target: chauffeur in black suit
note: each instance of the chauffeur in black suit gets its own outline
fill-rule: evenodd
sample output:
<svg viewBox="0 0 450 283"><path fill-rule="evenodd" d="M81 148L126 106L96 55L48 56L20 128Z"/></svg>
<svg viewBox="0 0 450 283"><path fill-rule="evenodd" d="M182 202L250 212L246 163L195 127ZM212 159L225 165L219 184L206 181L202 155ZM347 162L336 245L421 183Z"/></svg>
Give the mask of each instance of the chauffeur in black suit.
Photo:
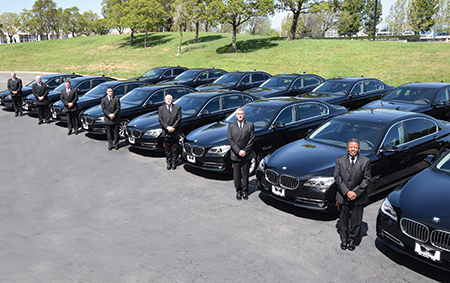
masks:
<svg viewBox="0 0 450 283"><path fill-rule="evenodd" d="M7 82L7 88L10 93L14 111L15 113L15 117L19 116L18 115L22 116L23 115L22 102L22 83L21 79L17 78L15 72L11 72L11 77Z"/></svg>
<svg viewBox="0 0 450 283"><path fill-rule="evenodd" d="M78 116L77 118L78 109L77 102L78 98L78 94L76 90L72 88L70 88L71 84L70 81L66 81L65 84L65 89L61 90L61 94L60 98L64 105L64 111L66 112L68 124L68 135L71 135L73 129L76 136L78 133Z"/></svg>
<svg viewBox="0 0 450 283"><path fill-rule="evenodd" d="M119 112L121 107L119 98L113 96L113 89L109 86L106 91L108 95L101 100L101 107L105 117L105 124L107 132L108 144L108 150L110 150L114 147L117 151L119 148L119 127L120 119Z"/></svg>
<svg viewBox="0 0 450 283"><path fill-rule="evenodd" d="M169 94L165 96L165 104L159 107L158 116L159 123L161 124L162 130L161 136L164 137L165 151L167 166L167 170L173 169L173 170L177 169L175 164L178 158L178 147L179 139L182 133L181 129L179 126L182 118L181 107L172 103L173 98Z"/></svg>
<svg viewBox="0 0 450 283"><path fill-rule="evenodd" d="M39 120L38 124L42 124L44 120L44 118L47 124L49 123L50 115L48 107L49 103L48 95L49 91L48 90L48 86L44 83L42 83L41 76L37 75L39 76L36 76L36 82L32 87L32 92L36 99L36 103L38 112L38 116Z"/></svg>
<svg viewBox="0 0 450 283"><path fill-rule="evenodd" d="M230 154L230 158L233 164L233 176L236 193L236 199L240 201L243 197L246 201L248 198L248 189L249 169L251 161L256 155L253 148L253 145L255 137L255 132L253 123L244 120L245 114L244 110L241 108L237 108L236 113L237 121L229 124L228 129L228 136L227 134L228 141L231 147Z"/></svg>
<svg viewBox="0 0 450 283"><path fill-rule="evenodd" d="M334 174L335 181L338 187L337 191L336 198L340 206L340 214L341 248L344 250L348 248L352 252L355 248L355 243L360 235L363 213L363 206L369 202L367 188L371 178L371 164L369 158L359 155L360 145L358 139L352 138L347 143L347 148L348 154L337 157Z"/></svg>

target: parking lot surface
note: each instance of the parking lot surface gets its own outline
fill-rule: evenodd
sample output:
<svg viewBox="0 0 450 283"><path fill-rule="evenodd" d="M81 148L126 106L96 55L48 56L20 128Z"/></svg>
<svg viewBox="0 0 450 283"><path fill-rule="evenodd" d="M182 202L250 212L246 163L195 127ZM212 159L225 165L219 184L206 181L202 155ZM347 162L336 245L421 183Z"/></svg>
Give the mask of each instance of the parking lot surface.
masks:
<svg viewBox="0 0 450 283"><path fill-rule="evenodd" d="M123 140L119 151L108 151L106 139L86 136L84 132L76 136L67 136L65 127L54 123L38 125L35 117L14 117L14 113L0 108L0 193L0 241L2 245L0 256L0 282L431 282L448 280L448 273L395 253L376 239L375 222L381 199L375 200L365 208L361 243L353 252L341 250L336 217L283 205L257 192L254 176L250 180L250 196L248 201L236 201L232 178L224 175L207 173L182 166L170 171L165 169L165 160L162 155L131 152ZM9 72L0 72L0 89L5 89ZM17 76L27 83L34 78L34 74L17 72Z"/></svg>

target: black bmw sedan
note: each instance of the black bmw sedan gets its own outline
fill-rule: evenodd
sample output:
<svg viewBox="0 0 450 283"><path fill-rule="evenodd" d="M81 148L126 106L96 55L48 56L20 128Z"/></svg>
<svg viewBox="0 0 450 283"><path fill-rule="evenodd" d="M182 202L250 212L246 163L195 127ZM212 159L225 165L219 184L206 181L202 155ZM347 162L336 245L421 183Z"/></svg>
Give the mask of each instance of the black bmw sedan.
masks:
<svg viewBox="0 0 450 283"><path fill-rule="evenodd" d="M191 69L184 72L175 78L175 79L163 81L157 84L178 84L188 86L194 88L204 84L211 83L221 76L227 72L223 70L214 68L210 68L206 69Z"/></svg>
<svg viewBox="0 0 450 283"><path fill-rule="evenodd" d="M266 81L261 86L247 90L246 92L259 98L265 98L285 96L295 96L299 94L311 91L316 87L325 81L325 79L317 75L304 73L292 73L288 74L281 74L274 76Z"/></svg>
<svg viewBox="0 0 450 283"><path fill-rule="evenodd" d="M416 175L404 185L391 192L381 205L378 215L376 228L378 238L387 245L399 253L406 254L425 263L450 271L450 213L449 206L450 192L449 188L450 180L450 152L436 162L429 168Z"/></svg>
<svg viewBox="0 0 450 283"><path fill-rule="evenodd" d="M308 209L322 211L335 209L336 185L334 179L334 168L337 156L347 154L346 145L349 138L357 138L360 142L361 149L360 154L370 158L372 166L372 177L368 189L369 196L399 185L430 165L426 160L432 156L438 156L448 147L450 139L450 122L435 119L425 114L385 109L365 109L350 112L337 116L324 123L305 138L288 144L262 159L257 170L257 185L261 192L280 201Z"/></svg>
<svg viewBox="0 0 450 283"><path fill-rule="evenodd" d="M254 71L237 71L231 72L224 74L212 83L201 85L196 88L196 90L226 89L243 91L252 88L260 86L264 82L272 76L267 73L260 71Z"/></svg>
<svg viewBox="0 0 450 283"><path fill-rule="evenodd" d="M229 114L239 107L246 103L253 101L254 97L244 93L236 91L224 90L218 90L200 91L186 95L173 102L181 107L182 117L180 126L184 135L199 127L213 122L222 120ZM162 130L158 120L158 111L141 116L129 122L127 129L127 136L129 144L133 147L148 150L162 150L164 140L160 135Z"/></svg>
<svg viewBox="0 0 450 283"><path fill-rule="evenodd" d="M195 91L192 88L180 85L150 85L136 88L122 97L120 99L121 106L120 113L121 121L119 127L119 136L124 139L125 135L125 132L128 122L138 116L157 110L164 102L165 95L170 94L174 99L178 99L186 94ZM82 126L84 130L94 134L106 135L106 127L104 123L104 115L101 108L101 105L97 105L82 112L81 117Z"/></svg>
<svg viewBox="0 0 450 283"><path fill-rule="evenodd" d="M327 80L315 88L312 92L308 92L298 96L314 99L317 99L331 103L341 105L350 110L357 109L370 102L379 99L394 89L394 86L385 83L377 79L361 77L340 77Z"/></svg>
<svg viewBox="0 0 450 283"><path fill-rule="evenodd" d="M146 85L145 81L127 80L125 81L112 81L103 83L97 86L78 99L77 103L80 115L79 121L81 122L81 113L85 110L101 103L102 98L106 96L106 89L110 87L113 88L113 95L120 98L130 91L138 87ZM59 100L55 102L51 108L51 113L53 118L59 120L64 123L67 123L67 118L66 113L64 110L64 106L63 101Z"/></svg>
<svg viewBox="0 0 450 283"><path fill-rule="evenodd" d="M318 126L331 117L347 112L345 108L318 101L288 97L280 97L254 101L243 106L245 113L245 119L253 123L255 127L255 139L254 146L257 156L251 163L250 173L253 173L258 163L261 158L288 143L304 137L312 129ZM233 112L222 122L213 123L197 129L187 135L182 144L183 150L181 157L188 165L205 170L231 172L230 147L227 138L228 125L237 120Z"/></svg>
<svg viewBox="0 0 450 283"><path fill-rule="evenodd" d="M136 80L144 82L147 84L155 84L161 81L169 80L173 79L185 71L189 69L185 67L175 66L177 67L159 67L151 69L139 77L131 78L128 80Z"/></svg>
<svg viewBox="0 0 450 283"><path fill-rule="evenodd" d="M409 83L398 87L393 91L382 99L369 103L361 108L381 108L402 110L416 112L425 113L438 119L449 120L450 118L450 83L435 83Z"/></svg>

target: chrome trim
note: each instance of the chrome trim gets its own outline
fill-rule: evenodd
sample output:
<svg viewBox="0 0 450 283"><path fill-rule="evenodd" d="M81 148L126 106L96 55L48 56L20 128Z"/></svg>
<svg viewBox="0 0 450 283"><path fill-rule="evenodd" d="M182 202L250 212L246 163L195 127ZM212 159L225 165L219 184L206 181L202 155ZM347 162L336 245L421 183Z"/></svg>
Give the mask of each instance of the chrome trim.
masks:
<svg viewBox="0 0 450 283"><path fill-rule="evenodd" d="M286 175L281 175L279 179L280 186L286 189L293 190L294 190L299 186L300 182L298 179L298 178L292 176Z"/></svg>
<svg viewBox="0 0 450 283"><path fill-rule="evenodd" d="M270 169L267 169L265 172L265 177L268 182L273 185L278 185L279 183L279 177L280 177L278 173Z"/></svg>
<svg viewBox="0 0 450 283"><path fill-rule="evenodd" d="M438 248L442 249L446 251L450 251L450 232L445 231L441 230L434 230L431 234L430 241L432 245Z"/></svg>
<svg viewBox="0 0 450 283"><path fill-rule="evenodd" d="M404 247L404 245L401 241L401 240L392 235L383 229L382 228L382 232L384 236L393 242L402 247Z"/></svg>
<svg viewBox="0 0 450 283"><path fill-rule="evenodd" d="M428 227L423 224L413 220L406 218L402 218L400 222L401 229L404 234L411 238L424 243L428 241L429 237L429 231Z"/></svg>

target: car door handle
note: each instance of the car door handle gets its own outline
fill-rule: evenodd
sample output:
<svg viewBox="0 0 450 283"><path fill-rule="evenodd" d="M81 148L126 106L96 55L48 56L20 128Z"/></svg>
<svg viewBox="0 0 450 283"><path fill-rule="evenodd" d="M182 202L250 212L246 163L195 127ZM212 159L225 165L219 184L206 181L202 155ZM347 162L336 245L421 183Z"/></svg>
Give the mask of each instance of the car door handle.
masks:
<svg viewBox="0 0 450 283"><path fill-rule="evenodd" d="M408 146L407 146L403 148L402 151L409 151L410 147Z"/></svg>
<svg viewBox="0 0 450 283"><path fill-rule="evenodd" d="M268 150L273 147L271 146L273 145L269 145L265 146L261 149L264 151Z"/></svg>

